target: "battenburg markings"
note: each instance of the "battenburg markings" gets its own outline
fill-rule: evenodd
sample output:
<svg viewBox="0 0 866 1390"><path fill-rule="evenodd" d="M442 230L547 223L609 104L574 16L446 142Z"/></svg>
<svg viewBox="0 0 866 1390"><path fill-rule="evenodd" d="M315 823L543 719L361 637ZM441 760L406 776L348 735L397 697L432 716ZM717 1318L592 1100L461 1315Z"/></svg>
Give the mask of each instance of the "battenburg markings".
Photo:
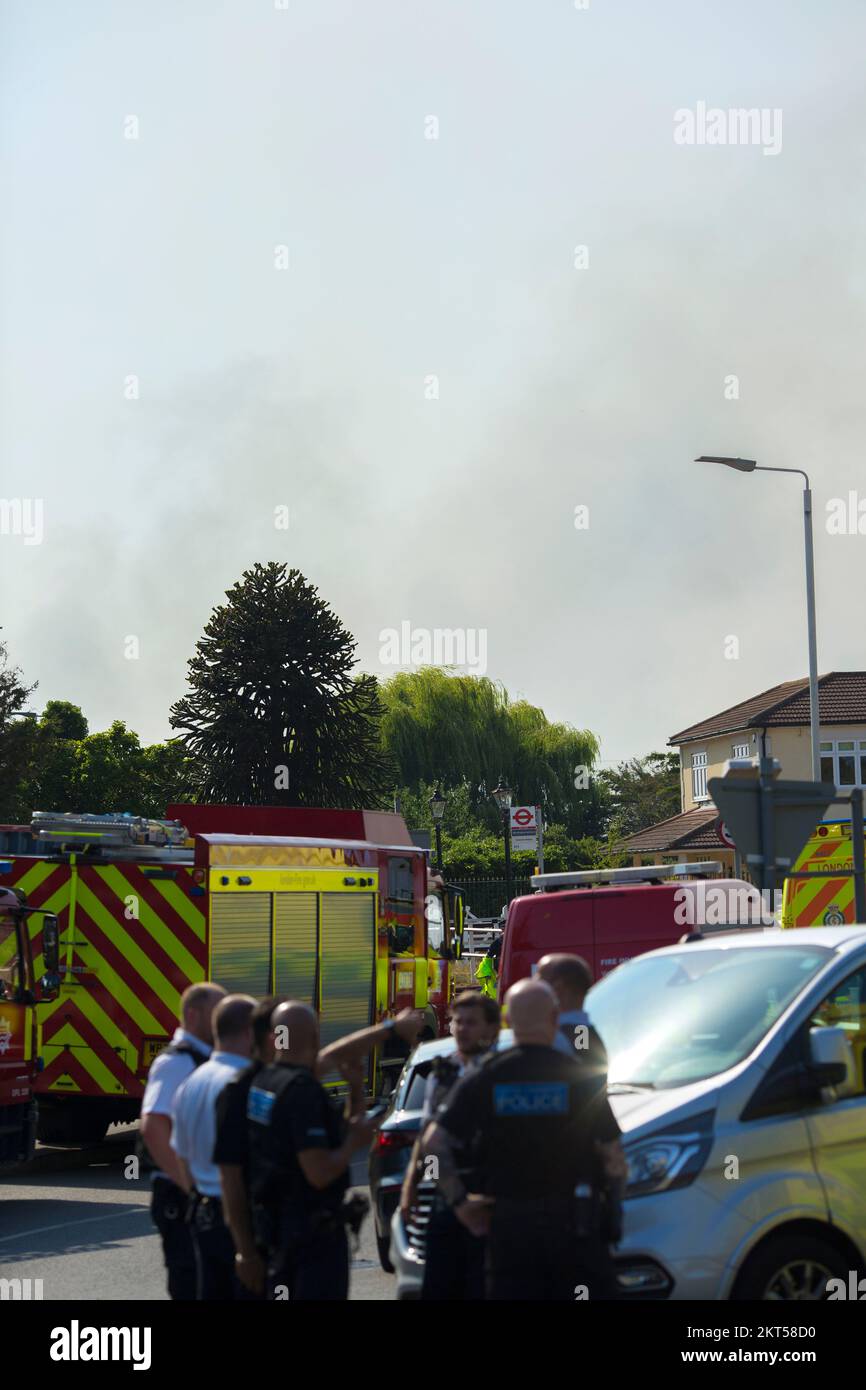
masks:
<svg viewBox="0 0 866 1390"><path fill-rule="evenodd" d="M528 1116L563 1115L568 1113L568 1086L564 1083L501 1083L494 1086L494 1107L496 1115L507 1116Z"/></svg>

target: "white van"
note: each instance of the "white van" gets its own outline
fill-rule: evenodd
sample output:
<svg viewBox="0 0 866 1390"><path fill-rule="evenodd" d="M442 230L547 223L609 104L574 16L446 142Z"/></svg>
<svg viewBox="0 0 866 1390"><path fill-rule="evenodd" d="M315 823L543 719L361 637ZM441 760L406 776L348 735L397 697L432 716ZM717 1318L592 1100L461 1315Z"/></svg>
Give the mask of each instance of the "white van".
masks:
<svg viewBox="0 0 866 1390"><path fill-rule="evenodd" d="M821 1299L841 1295L830 1281L866 1271L866 927L750 932L660 949L624 963L589 991L586 1007L609 1052L609 1096L622 1130L629 1164L623 1239L615 1254L622 1295L636 1299Z"/></svg>

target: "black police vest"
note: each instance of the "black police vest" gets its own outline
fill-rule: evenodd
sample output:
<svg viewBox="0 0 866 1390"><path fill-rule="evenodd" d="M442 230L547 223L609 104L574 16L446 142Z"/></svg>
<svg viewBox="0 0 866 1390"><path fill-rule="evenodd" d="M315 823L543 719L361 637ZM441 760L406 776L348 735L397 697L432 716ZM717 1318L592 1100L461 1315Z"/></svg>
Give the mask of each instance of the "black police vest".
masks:
<svg viewBox="0 0 866 1390"><path fill-rule="evenodd" d="M253 1203L271 1209L286 1206L299 1206L310 1211L326 1208L338 1208L349 1185L348 1171L324 1189L314 1189L304 1177L288 1132L287 1110L300 1099L299 1090L316 1086L322 1093L322 1110L327 1146L332 1149L340 1147L342 1125L324 1091L308 1069L273 1063L258 1073L250 1085L247 1106L250 1164L250 1186Z"/></svg>

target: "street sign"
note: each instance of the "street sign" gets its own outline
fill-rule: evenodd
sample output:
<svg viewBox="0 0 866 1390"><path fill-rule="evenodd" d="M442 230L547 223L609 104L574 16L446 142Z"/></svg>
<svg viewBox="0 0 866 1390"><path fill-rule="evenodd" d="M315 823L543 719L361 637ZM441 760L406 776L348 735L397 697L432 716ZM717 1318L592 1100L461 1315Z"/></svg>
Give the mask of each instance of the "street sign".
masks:
<svg viewBox="0 0 866 1390"><path fill-rule="evenodd" d="M538 831L537 808L533 806L518 806L510 808L511 845L513 850L537 852L538 846Z"/></svg>
<svg viewBox="0 0 866 1390"><path fill-rule="evenodd" d="M765 758L751 776L730 775L709 779L708 790L740 854L760 879L762 888L774 891L778 875L785 876L791 870L814 827L824 816L829 805L837 798L835 784L776 780L772 761Z"/></svg>
<svg viewBox="0 0 866 1390"><path fill-rule="evenodd" d="M729 829L723 819L720 816L715 823L715 829L717 837L722 844L731 849L736 849L736 845Z"/></svg>

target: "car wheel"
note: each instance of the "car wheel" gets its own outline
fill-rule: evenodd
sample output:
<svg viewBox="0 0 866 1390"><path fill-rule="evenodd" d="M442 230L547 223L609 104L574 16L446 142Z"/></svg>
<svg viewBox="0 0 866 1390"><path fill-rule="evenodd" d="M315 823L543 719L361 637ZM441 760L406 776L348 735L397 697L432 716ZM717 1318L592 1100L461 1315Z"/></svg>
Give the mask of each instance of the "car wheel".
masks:
<svg viewBox="0 0 866 1390"><path fill-rule="evenodd" d="M384 1271L390 1274L394 1274L395 1270L390 1258L390 1236L381 1237L377 1235L376 1240L377 1247L380 1263Z"/></svg>
<svg viewBox="0 0 866 1390"><path fill-rule="evenodd" d="M770 1240L748 1259L737 1281L732 1297L734 1301L825 1301L827 1281L832 1278L847 1278L848 1262L831 1244L814 1235L785 1235Z"/></svg>

